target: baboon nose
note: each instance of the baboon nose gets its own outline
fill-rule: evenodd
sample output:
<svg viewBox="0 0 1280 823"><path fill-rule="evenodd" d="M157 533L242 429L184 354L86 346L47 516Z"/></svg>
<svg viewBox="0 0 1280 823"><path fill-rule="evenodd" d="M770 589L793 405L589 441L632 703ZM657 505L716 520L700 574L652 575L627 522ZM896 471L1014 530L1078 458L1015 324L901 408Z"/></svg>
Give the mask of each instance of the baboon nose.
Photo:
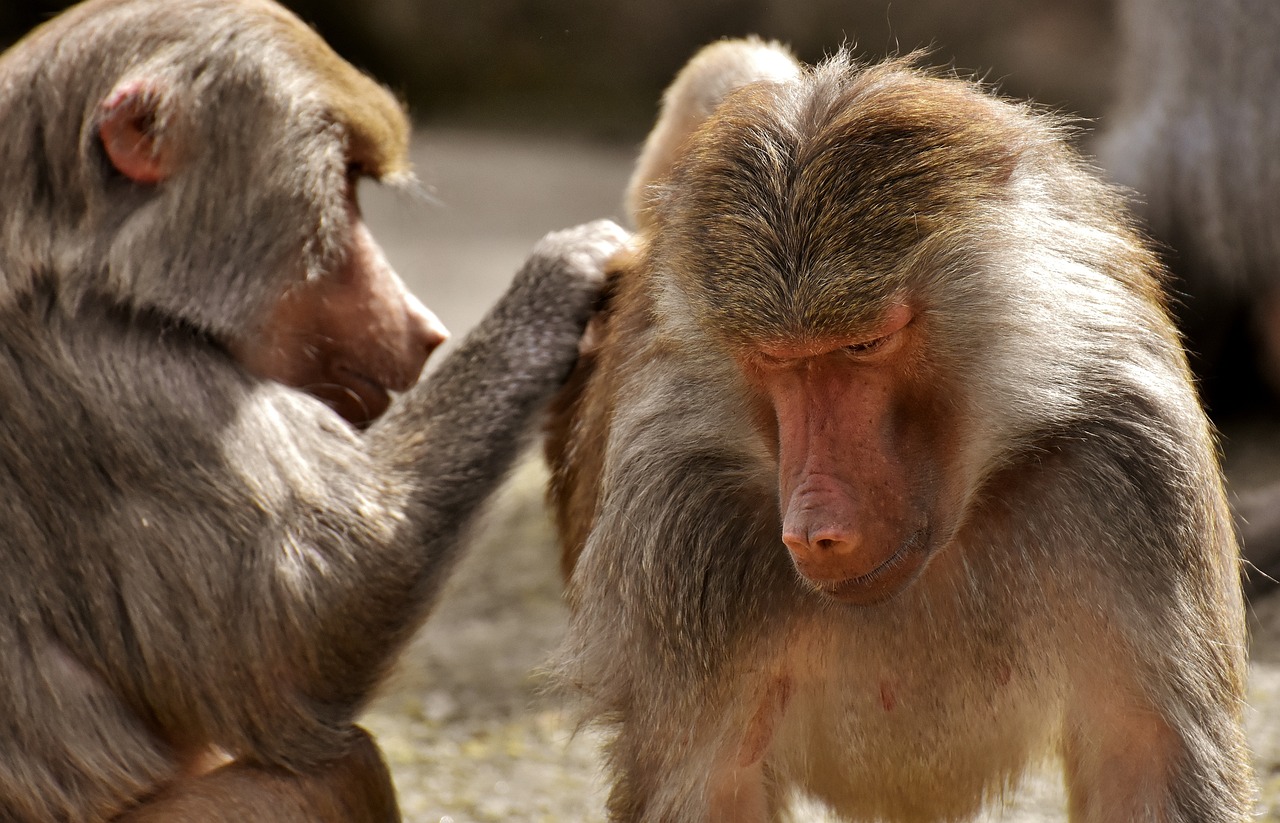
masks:
<svg viewBox="0 0 1280 823"><path fill-rule="evenodd" d="M808 559L819 564L852 555L856 550L857 542L853 535L847 530L829 526L810 530L801 526L789 528L783 533L783 542L795 557Z"/></svg>
<svg viewBox="0 0 1280 823"><path fill-rule="evenodd" d="M415 347L421 351L424 363L431 353L448 339L449 333L443 322L414 296L410 294L406 296L406 308L409 324L409 333Z"/></svg>
<svg viewBox="0 0 1280 823"><path fill-rule="evenodd" d="M395 335L388 337L384 352L388 355L382 370L375 373L384 387L393 391L406 391L417 382L431 353L448 339L449 333L441 321L414 296L406 292L403 297L402 324Z"/></svg>
<svg viewBox="0 0 1280 823"><path fill-rule="evenodd" d="M784 529L783 538L798 571L810 580L820 584L831 584L861 577L874 571L884 560L882 553L867 545L864 537L855 529L832 525L819 525L807 528L801 523Z"/></svg>

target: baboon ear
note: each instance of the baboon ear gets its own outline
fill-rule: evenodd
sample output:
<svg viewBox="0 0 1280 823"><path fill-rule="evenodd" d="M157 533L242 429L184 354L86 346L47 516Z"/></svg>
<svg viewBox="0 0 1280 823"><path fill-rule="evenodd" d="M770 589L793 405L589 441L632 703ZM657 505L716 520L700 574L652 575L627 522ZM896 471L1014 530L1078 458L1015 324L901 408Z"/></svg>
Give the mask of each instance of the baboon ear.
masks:
<svg viewBox="0 0 1280 823"><path fill-rule="evenodd" d="M702 48L678 74L664 95L660 115L641 152L627 187L626 199L627 207L639 227L645 228L653 218L652 211L661 183L666 180L679 160L687 151L689 138L712 116L730 93L746 85L757 82L785 83L804 74L802 67L787 48L777 43L748 38L741 40L723 40Z"/></svg>
<svg viewBox="0 0 1280 823"><path fill-rule="evenodd" d="M154 83L143 80L131 80L118 85L100 104L98 133L107 156L116 170L134 182L145 185L153 185L167 179L173 171L174 159L172 142L164 139L162 107L165 96L161 87Z"/></svg>

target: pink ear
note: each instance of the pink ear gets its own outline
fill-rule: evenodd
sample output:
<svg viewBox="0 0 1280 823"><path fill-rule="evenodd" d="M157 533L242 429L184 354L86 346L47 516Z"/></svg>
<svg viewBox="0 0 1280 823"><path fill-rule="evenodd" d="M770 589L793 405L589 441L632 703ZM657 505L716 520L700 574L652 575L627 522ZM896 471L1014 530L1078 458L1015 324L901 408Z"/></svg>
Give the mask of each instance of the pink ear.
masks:
<svg viewBox="0 0 1280 823"><path fill-rule="evenodd" d="M172 149L158 132L158 112L161 96L158 89L143 81L133 81L116 87L100 106L101 120L99 126L99 135L106 154L117 171L139 184L152 185L161 182L171 175L173 162Z"/></svg>

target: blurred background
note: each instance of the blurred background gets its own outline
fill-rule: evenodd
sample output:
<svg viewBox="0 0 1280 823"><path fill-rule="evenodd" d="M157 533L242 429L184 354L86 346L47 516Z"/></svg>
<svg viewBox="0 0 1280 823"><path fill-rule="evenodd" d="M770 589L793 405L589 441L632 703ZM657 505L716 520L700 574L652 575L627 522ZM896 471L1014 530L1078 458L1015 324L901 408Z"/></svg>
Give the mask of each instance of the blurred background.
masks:
<svg viewBox="0 0 1280 823"><path fill-rule="evenodd" d="M616 139L639 138L649 125L660 90L698 46L721 37L752 33L790 43L801 59L812 62L847 42L867 58L931 47L930 62L986 77L1010 95L1034 98L1048 106L1089 117L1098 116L1108 95L1113 39L1110 0L650 0L639 2L593 0L293 0L285 3L317 29L341 54L403 95L419 122L577 133ZM6 0L0 4L0 43L6 43L70 3L54 0Z"/></svg>

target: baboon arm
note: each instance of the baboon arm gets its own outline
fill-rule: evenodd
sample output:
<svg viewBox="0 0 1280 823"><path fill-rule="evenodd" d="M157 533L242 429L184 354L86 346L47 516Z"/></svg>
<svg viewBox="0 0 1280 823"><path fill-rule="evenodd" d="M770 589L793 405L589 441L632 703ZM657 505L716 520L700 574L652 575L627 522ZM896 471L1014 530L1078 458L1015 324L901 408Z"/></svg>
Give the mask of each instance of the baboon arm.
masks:
<svg viewBox="0 0 1280 823"><path fill-rule="evenodd" d="M605 260L617 249L623 235L611 224L601 222L553 234L542 241L516 277L510 289L452 355L367 434L372 454L391 469L426 479L407 503L407 523L431 557L423 583L429 600L449 568L467 522L499 484L536 431L534 425L575 366L580 336L599 299Z"/></svg>
<svg viewBox="0 0 1280 823"><path fill-rule="evenodd" d="M398 823L400 819L391 777L374 741L359 729L345 755L306 773L297 773L232 762L200 777L175 782L147 802L116 819L114 823L163 823L180 819L210 823Z"/></svg>
<svg viewBox="0 0 1280 823"><path fill-rule="evenodd" d="M394 655L424 615L458 548L465 528L533 432L536 416L573 366L579 335L594 307L603 260L622 237L617 229L596 228L579 235L556 235L540 246L503 299L435 376L402 397L386 421L359 435L318 402L280 384L248 378L229 360L210 355L207 341L176 329L158 337L154 329L93 313L56 321L59 361L46 351L19 354L22 372L0 370L0 384L17 418L0 452L13 465L61 466L66 477L96 477L102 482L71 485L43 470L0 478L10 505L36 513L51 558L75 548L74 574L64 569L46 590L19 592L50 620L49 633L74 660L98 675L177 747L214 741L236 755L250 750L268 762L306 764L332 750ZM34 363L50 365L36 380ZM248 648L256 665L241 665Z"/></svg>

